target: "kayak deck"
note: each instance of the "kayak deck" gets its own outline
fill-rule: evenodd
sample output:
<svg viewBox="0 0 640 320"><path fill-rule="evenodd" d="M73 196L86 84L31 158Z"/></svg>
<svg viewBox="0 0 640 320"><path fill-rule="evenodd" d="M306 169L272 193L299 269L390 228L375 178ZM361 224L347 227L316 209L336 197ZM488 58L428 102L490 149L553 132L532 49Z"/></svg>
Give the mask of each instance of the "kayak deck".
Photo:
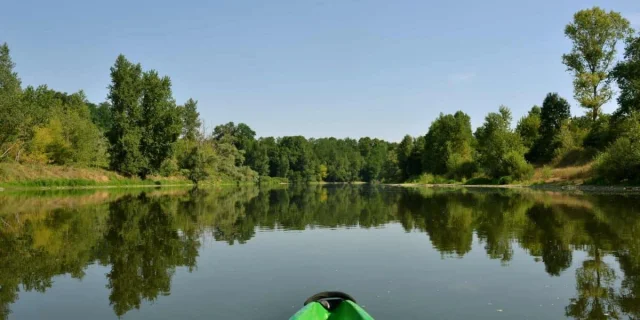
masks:
<svg viewBox="0 0 640 320"><path fill-rule="evenodd" d="M340 303L334 310L327 310L320 302L313 302L308 304L291 317L290 320L373 320L373 318L369 315L358 305L351 301L345 300Z"/></svg>

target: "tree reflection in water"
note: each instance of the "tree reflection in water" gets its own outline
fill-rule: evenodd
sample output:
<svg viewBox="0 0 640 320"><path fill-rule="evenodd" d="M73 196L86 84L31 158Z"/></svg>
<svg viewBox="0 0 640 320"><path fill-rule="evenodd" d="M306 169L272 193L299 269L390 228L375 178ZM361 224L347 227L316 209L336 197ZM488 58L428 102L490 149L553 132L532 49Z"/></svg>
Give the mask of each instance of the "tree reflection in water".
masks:
<svg viewBox="0 0 640 320"><path fill-rule="evenodd" d="M7 195L0 197L0 285L0 316L6 318L10 313L10 307L18 298L19 290L43 292L51 287L53 276L68 274L75 278L82 278L86 267L96 262L110 267L107 277L110 302L116 315L120 316L148 301L170 294L172 277L179 266L191 271L196 268L202 237L208 236L231 245L244 244L254 237L257 229L303 230L312 227L378 227L390 223L399 223L407 231L425 232L432 246L444 257L463 257L473 249L474 235L481 242L488 257L506 265L513 259L515 245L542 262L548 275L559 276L572 265L574 250L588 252L588 258L580 263L576 273L576 295L565 309L567 318L586 319L640 317L640 236L640 216L635 206L639 197L619 195L574 195L506 190L449 191L445 190L339 186L292 186L272 189L241 187L186 191L158 191L119 195L89 194L28 197ZM605 261L604 257L614 257L619 264L620 275ZM622 284L615 285L619 275Z"/></svg>

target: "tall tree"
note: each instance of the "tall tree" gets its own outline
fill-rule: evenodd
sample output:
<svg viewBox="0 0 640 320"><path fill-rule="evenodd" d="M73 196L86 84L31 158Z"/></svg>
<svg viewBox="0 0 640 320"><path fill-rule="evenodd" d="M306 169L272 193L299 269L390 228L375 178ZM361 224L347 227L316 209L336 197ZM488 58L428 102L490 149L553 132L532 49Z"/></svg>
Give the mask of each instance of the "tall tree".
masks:
<svg viewBox="0 0 640 320"><path fill-rule="evenodd" d="M363 159L365 160L361 170L360 176L364 181L369 182L380 181L383 166L387 158L388 147L386 142L378 139L372 139L368 137L358 139L358 146Z"/></svg>
<svg viewBox="0 0 640 320"><path fill-rule="evenodd" d="M114 65L111 69L111 83L108 96L112 106L111 110L113 123L107 135L110 143L111 168L117 171L130 176L139 174L148 164L141 151L141 140L144 133L140 125L144 116L141 104L144 88L142 76L142 68L140 64L134 64L127 60L124 55L119 55Z"/></svg>
<svg viewBox="0 0 640 320"><path fill-rule="evenodd" d="M574 43L571 52L563 55L562 59L567 68L574 76L574 96L581 106L590 110L591 117L595 121L599 115L601 106L610 100L613 94L611 89L609 77L616 54L616 45L618 41L632 34L629 22L618 13L613 11L608 12L598 7L578 11L573 18L573 22L567 25L565 29L565 35Z"/></svg>
<svg viewBox="0 0 640 320"><path fill-rule="evenodd" d="M87 103L91 116L91 121L95 124L104 132L108 132L112 124L111 111L111 106L109 102L103 102L97 105L93 103Z"/></svg>
<svg viewBox="0 0 640 320"><path fill-rule="evenodd" d="M250 145L246 153L246 157L245 161L248 166L253 170L257 172L261 176L269 176L269 162L268 151L266 147L264 146L260 140L254 140Z"/></svg>
<svg viewBox="0 0 640 320"><path fill-rule="evenodd" d="M181 108L182 128L182 134L183 138L189 140L194 141L199 138L200 130L202 124L197 109L197 101L189 98Z"/></svg>
<svg viewBox="0 0 640 320"><path fill-rule="evenodd" d="M620 95L618 98L619 107L614 114L615 118L625 117L630 115L634 111L640 111L640 34L636 37L629 39L625 51L624 57L625 59L617 64L612 73L613 78L615 79L620 90Z"/></svg>
<svg viewBox="0 0 640 320"><path fill-rule="evenodd" d="M478 142L478 150L480 154L479 162L489 177L497 178L505 176L510 176L517 179L526 178L534 169L524 160L524 154L526 150L518 134L512 131L510 127L511 119L511 112L507 107L501 106L498 113L489 113L485 119L485 123L477 129L475 135Z"/></svg>
<svg viewBox="0 0 640 320"><path fill-rule="evenodd" d="M472 161L473 147L473 137L469 115L459 111L454 114L445 115L441 114L431 125L425 138L424 153L424 170L434 174L445 174L450 172L456 171L465 164L463 163Z"/></svg>
<svg viewBox="0 0 640 320"><path fill-rule="evenodd" d="M303 182L315 180L316 174L317 166L311 145L303 136L289 136L287 137L283 137L278 141L279 149L281 156L282 166L281 170L287 172L286 177L293 181L298 181ZM284 170L285 167L289 170Z"/></svg>
<svg viewBox="0 0 640 320"><path fill-rule="evenodd" d="M516 127L516 131L520 136L526 148L531 148L539 137L540 136L541 112L541 108L538 106L534 106L528 113L528 114L520 119Z"/></svg>
<svg viewBox="0 0 640 320"><path fill-rule="evenodd" d="M224 141L233 144L237 149L242 151L246 151L255 139L256 133L247 125L243 123L236 125L232 122L221 125L215 126L213 134L213 138L218 141Z"/></svg>
<svg viewBox="0 0 640 320"><path fill-rule="evenodd" d="M406 135L399 144L396 150L397 156L398 165L401 171L401 177L404 181L409 178L409 174L407 169L408 165L414 146L414 139L410 135Z"/></svg>
<svg viewBox="0 0 640 320"><path fill-rule="evenodd" d="M543 102L540 114L540 137L536 142L528 154L528 158L534 161L548 161L552 159L555 151L559 146L558 141L556 138L558 136L563 124L570 118L570 104L556 93L548 93Z"/></svg>
<svg viewBox="0 0 640 320"><path fill-rule="evenodd" d="M180 118L180 113L172 96L171 83L168 76L160 77L155 70L151 70L144 73L142 78L143 82L142 110L143 116L140 122L143 134L140 143L142 155L146 160L147 166L142 168L138 173L143 177L160 169L161 163L172 154L173 147L179 136L182 130L182 122Z"/></svg>
<svg viewBox="0 0 640 320"><path fill-rule="evenodd" d="M11 59L9 46L5 43L0 48L0 159L4 158L16 145L15 142L19 133L18 129L23 120L23 114L20 106L21 92L21 82L17 74L14 70L15 65Z"/></svg>

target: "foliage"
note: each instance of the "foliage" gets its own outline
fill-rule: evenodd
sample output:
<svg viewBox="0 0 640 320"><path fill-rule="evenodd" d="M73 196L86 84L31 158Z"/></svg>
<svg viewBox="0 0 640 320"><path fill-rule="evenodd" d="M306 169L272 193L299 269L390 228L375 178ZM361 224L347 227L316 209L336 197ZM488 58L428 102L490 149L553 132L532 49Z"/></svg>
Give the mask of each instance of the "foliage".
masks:
<svg viewBox="0 0 640 320"><path fill-rule="evenodd" d="M11 59L9 46L5 43L0 46L0 160L6 157L9 152L19 144L19 135L21 126L24 121L24 114L20 104L21 90L21 82L14 70L15 65Z"/></svg>
<svg viewBox="0 0 640 320"><path fill-rule="evenodd" d="M322 180L330 182L351 182L359 180L359 176L362 165L363 159L358 148L358 142L352 139L321 138L311 140L314 155L317 159L317 162L327 167L327 176Z"/></svg>
<svg viewBox="0 0 640 320"><path fill-rule="evenodd" d="M612 133L612 129L610 125L612 121L612 117L608 114L602 113L598 119L590 124L590 127L584 138L583 145L586 148L591 148L600 151L605 149L612 141L613 136Z"/></svg>
<svg viewBox="0 0 640 320"><path fill-rule="evenodd" d="M520 119L516 127L516 131L520 136L523 142L523 144L526 148L531 149L539 138L540 136L541 114L541 108L535 105L528 113L528 114Z"/></svg>
<svg viewBox="0 0 640 320"><path fill-rule="evenodd" d="M187 176L193 183L197 184L210 176L208 169L210 167L214 160L211 150L203 146L195 146L188 154L183 161L182 168L188 170Z"/></svg>
<svg viewBox="0 0 640 320"><path fill-rule="evenodd" d="M373 139L366 137L358 140L358 147L364 162L360 175L363 180L367 182L374 182L383 180L384 178L382 170L387 158L388 147L387 142L377 139Z"/></svg>
<svg viewBox="0 0 640 320"><path fill-rule="evenodd" d="M595 169L596 173L602 178L613 183L617 183L625 181L633 183L640 183L640 115L637 113L632 113L625 121L624 125L625 129L624 133L610 146L596 158Z"/></svg>
<svg viewBox="0 0 640 320"><path fill-rule="evenodd" d="M550 144L554 146L553 153L550 158L552 163L558 166L563 166L581 164L589 161L594 154L584 148L584 142L589 132L590 124L591 120L587 117L577 117L563 123L559 131L552 139Z"/></svg>
<svg viewBox="0 0 640 320"><path fill-rule="evenodd" d="M628 39L624 55L624 60L618 63L612 71L612 76L615 80L620 90L620 94L617 100L619 107L614 114L615 118L625 117L630 115L634 111L640 111L640 35Z"/></svg>
<svg viewBox="0 0 640 320"><path fill-rule="evenodd" d="M498 113L490 113L485 119L485 123L477 129L475 135L478 142L479 159L479 163L484 172L490 177L495 178L499 178L503 176L511 176L517 180L528 178L533 172L533 167L524 160L524 154L526 150L518 134L511 130L510 126L511 120L511 113L508 108L501 106Z"/></svg>
<svg viewBox="0 0 640 320"><path fill-rule="evenodd" d="M108 96L111 102L111 116L113 123L107 134L110 144L110 167L116 171L129 176L139 175L148 164L141 151L141 140L144 133L140 124L144 116L141 105L141 99L144 88L142 78L142 68L140 64L134 64L128 61L123 55L119 55L114 65L111 69L111 83Z"/></svg>
<svg viewBox="0 0 640 320"><path fill-rule="evenodd" d="M182 124L182 138L188 140L193 141L197 140L202 137L200 135L200 130L202 123L199 118L199 114L197 110L197 103L199 103L191 98L186 101L184 105L179 107Z"/></svg>
<svg viewBox="0 0 640 320"><path fill-rule="evenodd" d="M143 72L139 63L135 65L128 61L124 56L120 54L111 70L112 83L109 87L109 96L112 106L111 110L113 122L108 134L111 145L111 167L117 171L127 175L138 175L143 178L152 173L157 172L164 161L171 156L173 145L176 141L182 129L182 122L180 118L180 111L173 100L171 90L171 83L168 77L160 77L155 70Z"/></svg>
<svg viewBox="0 0 640 320"><path fill-rule="evenodd" d="M278 149L280 154L288 169L286 174L284 177L288 178L290 182L302 182L317 181L317 169L318 169L313 152L312 146L307 139L301 136L289 136L287 137L282 137L278 142Z"/></svg>
<svg viewBox="0 0 640 320"><path fill-rule="evenodd" d="M527 159L536 162L548 162L552 160L556 154L556 151L559 147L558 136L562 126L570 117L570 104L556 93L549 93L545 98L540 113L540 122L539 137L533 144L527 155Z"/></svg>
<svg viewBox="0 0 640 320"><path fill-rule="evenodd" d="M108 102L103 102L97 105L93 103L88 102L86 103L90 113L92 122L103 132L108 132L112 126L113 120L111 117L111 104Z"/></svg>
<svg viewBox="0 0 640 320"><path fill-rule="evenodd" d="M546 165L542 167L542 178L545 180L550 179L552 176L552 168Z"/></svg>
<svg viewBox="0 0 640 320"><path fill-rule="evenodd" d="M424 173L408 181L411 183L424 184L448 184L454 182L442 176L435 175L428 173Z"/></svg>
<svg viewBox="0 0 640 320"><path fill-rule="evenodd" d="M610 84L609 77L616 53L616 45L618 41L631 35L632 31L629 21L622 17L619 13L612 11L607 12L599 7L590 8L576 12L572 22L565 27L565 35L574 43L571 52L562 56L563 62L574 75L574 89L575 99L580 102L582 107L589 109L593 120L597 119L600 113L601 106L610 100L613 94Z"/></svg>
<svg viewBox="0 0 640 320"><path fill-rule="evenodd" d="M452 115L445 115L441 114L431 125L425 139L423 154L423 170L434 174L459 173L466 175L462 167L467 166L466 163L473 161L474 143L471 127L470 118L466 113L459 111Z"/></svg>

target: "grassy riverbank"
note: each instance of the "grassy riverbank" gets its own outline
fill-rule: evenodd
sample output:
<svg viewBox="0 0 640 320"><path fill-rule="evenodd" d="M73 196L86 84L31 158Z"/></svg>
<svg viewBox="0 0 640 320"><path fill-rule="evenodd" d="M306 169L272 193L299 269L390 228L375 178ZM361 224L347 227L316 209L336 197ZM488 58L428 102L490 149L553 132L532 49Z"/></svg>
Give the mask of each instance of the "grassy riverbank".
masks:
<svg viewBox="0 0 640 320"><path fill-rule="evenodd" d="M95 187L124 187L143 186L166 185L190 185L191 181L183 177L169 177L149 176L145 180L135 177L126 177L111 171L97 168L83 168L66 166L44 165L27 165L11 163L0 163L0 187L5 188L72 188Z"/></svg>
<svg viewBox="0 0 640 320"><path fill-rule="evenodd" d="M96 168L83 168L67 166L43 165L27 165L11 163L0 163L0 189L70 189L103 188L123 188L153 186L191 186L192 182L181 176L166 177L158 176L150 176L145 180L135 177L126 177L112 171ZM411 186L442 187L485 187L508 188L529 188L557 190L640 190L637 186L618 185L614 186L597 184L592 168L592 162L584 165L553 168L547 166L536 168L531 179L524 181L514 181L502 179L496 180L480 177L463 181L456 181L437 176L425 174L411 181L392 185ZM279 178L262 177L260 181L264 184L285 184L289 182L285 179ZM239 183L232 181L209 181L203 183L219 185ZM320 184L333 184L329 182L316 182ZM254 184L251 182L245 182L241 184ZM355 184L362 184L365 182L356 182Z"/></svg>

